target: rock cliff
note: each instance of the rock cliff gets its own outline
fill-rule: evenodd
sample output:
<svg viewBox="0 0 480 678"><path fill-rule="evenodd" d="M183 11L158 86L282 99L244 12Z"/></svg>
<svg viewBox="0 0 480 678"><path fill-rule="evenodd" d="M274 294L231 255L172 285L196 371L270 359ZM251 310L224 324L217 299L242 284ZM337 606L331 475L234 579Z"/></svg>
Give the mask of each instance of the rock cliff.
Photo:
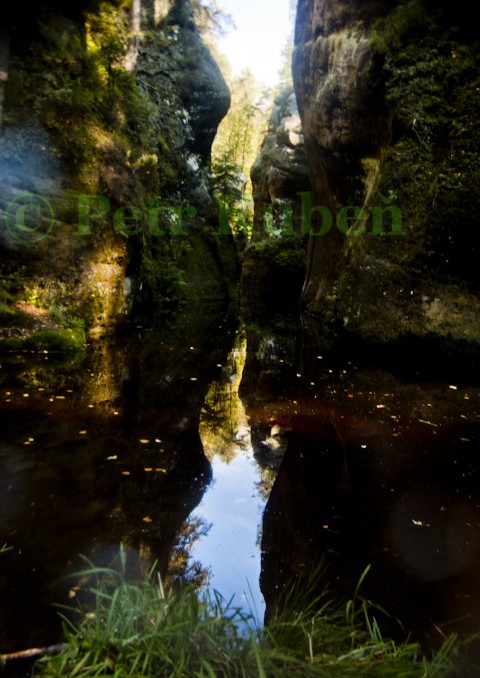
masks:
<svg viewBox="0 0 480 678"><path fill-rule="evenodd" d="M479 98L478 47L471 30L471 11L463 1L455 9L452 3L408 0L398 2L343 0L299 0L293 63L294 83L303 126L314 195L312 205L328 208L333 219L313 209L304 302L307 310L321 318L330 335L370 347L414 347L429 353L434 347L442 354L473 355L480 341L480 304L476 268L479 248L478 211L478 132L476 123Z"/></svg>
<svg viewBox="0 0 480 678"><path fill-rule="evenodd" d="M209 180L210 149L217 127L229 108L230 95L219 69L199 35L189 0L78 1L66 8L53 0L39 3L26 19L14 8L9 8L0 37L0 110L2 114L0 140L0 312L4 337L10 337L10 349L36 330L82 329L93 337L109 331L123 321L141 318L149 322L179 303L220 302L233 295L237 270L235 249L230 238L214 236L219 224Z"/></svg>
<svg viewBox="0 0 480 678"><path fill-rule="evenodd" d="M297 308L305 276L306 256L306 240L301 234L301 200L298 193L310 191L310 183L302 129L293 88L286 88L276 97L270 118L268 129L257 158L251 170L254 202L254 220L251 244L245 254L242 275L242 287L247 313L261 314L291 307Z"/></svg>

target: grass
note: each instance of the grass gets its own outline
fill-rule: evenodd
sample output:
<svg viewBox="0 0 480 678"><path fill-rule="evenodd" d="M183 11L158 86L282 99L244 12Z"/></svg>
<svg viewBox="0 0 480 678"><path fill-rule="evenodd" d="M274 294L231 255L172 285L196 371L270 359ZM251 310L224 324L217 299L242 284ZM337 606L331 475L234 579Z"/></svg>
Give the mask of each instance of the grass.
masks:
<svg viewBox="0 0 480 678"><path fill-rule="evenodd" d="M252 677L265 678L355 676L394 676L398 678L446 676L452 668L457 651L455 636L448 638L439 650L427 657L418 644L407 643L399 644L383 638L376 620L369 615L365 603L359 599L357 589L353 600L343 604L333 602L325 593L313 597L309 588L293 586L283 601L282 609L266 627L260 629L253 616L247 615L227 602L216 592L199 593L189 586L177 591L165 591L160 578L152 573L138 584L129 583L117 571L91 567L79 575L97 582L90 588L95 607L76 609L77 621L71 621L71 609L64 619L64 629L67 648L57 656L44 658L35 665L36 675L61 678L110 675L114 677L137 676L180 678ZM125 555L122 551L121 560L125 565Z"/></svg>

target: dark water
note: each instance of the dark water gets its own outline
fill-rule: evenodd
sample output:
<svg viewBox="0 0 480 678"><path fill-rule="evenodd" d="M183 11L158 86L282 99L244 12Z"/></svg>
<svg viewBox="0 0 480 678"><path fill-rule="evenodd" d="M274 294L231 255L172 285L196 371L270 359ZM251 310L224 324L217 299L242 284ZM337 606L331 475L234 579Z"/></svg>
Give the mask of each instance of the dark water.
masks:
<svg viewBox="0 0 480 678"><path fill-rule="evenodd" d="M72 604L79 581L67 577L85 567L81 555L102 566L116 561L120 542L127 547L132 578L148 571L156 561L166 581L185 578L211 586L261 618L270 614L284 584L327 560L329 585L334 595L350 597L365 567L372 566L362 589L364 595L401 619L413 636L436 643L441 632L476 632L480 624L480 494L479 474L480 390L473 378L440 380L413 373L408 378L378 365L363 366L352 357L328 360L314 331L291 322L280 327L239 329L237 320L222 312L204 310L198 318L186 313L164 329L134 328L114 344L105 343L71 362L58 363L50 355L0 360L0 542L12 548L0 557L0 652L57 642L61 633L56 604ZM384 616L384 629L401 636L400 627Z"/></svg>

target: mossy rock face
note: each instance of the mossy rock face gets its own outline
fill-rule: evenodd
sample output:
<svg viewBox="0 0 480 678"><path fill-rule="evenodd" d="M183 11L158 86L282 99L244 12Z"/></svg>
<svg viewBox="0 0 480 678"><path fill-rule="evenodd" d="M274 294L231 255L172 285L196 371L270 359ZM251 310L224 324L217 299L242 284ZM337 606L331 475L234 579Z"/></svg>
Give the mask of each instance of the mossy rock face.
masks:
<svg viewBox="0 0 480 678"><path fill-rule="evenodd" d="M294 58L294 75L314 188L314 205L326 205L335 215L345 206L359 206L367 216L364 233L358 233L362 220L352 225L355 238L333 227L326 237L312 238L304 299L308 311L324 319L329 317L334 334L377 345L397 343L448 345L460 359L466 343L480 345L478 257L480 253L478 218L480 211L478 154L480 147L478 124L480 93L478 37L466 26L467 6L454 13L448 3L433 3L428 0L404 0L389 6L370 0L360 4L349 0L336 4L336 21L329 21L323 0L311 0L315 20L300 8L297 23L299 39ZM390 209L401 215L401 230L392 235L389 220ZM384 229L374 229L374 210L385 215ZM319 39L311 39L316 25Z"/></svg>
<svg viewBox="0 0 480 678"><path fill-rule="evenodd" d="M244 314L249 318L258 318L298 308L306 269L306 238L302 236L302 208L299 194L310 191L311 187L300 119L293 90L287 87L276 98L271 112L268 129L257 158L251 170L255 208L252 241L244 252L241 291Z"/></svg>
<svg viewBox="0 0 480 678"><path fill-rule="evenodd" d="M273 238L259 242L252 243L246 250L243 263L241 291L243 312L249 320L274 313L288 312L298 308L305 274L306 256L305 244L300 236L291 236L282 238Z"/></svg>
<svg viewBox="0 0 480 678"><path fill-rule="evenodd" d="M16 11L11 15L10 64L1 121L0 154L0 272L10 298L0 298L12 307L34 295L34 304L48 312L54 322L69 328L72 317L81 319L90 338L112 333L118 325L140 314L148 322L179 302L228 296L238 272L234 242L222 242L211 249L209 235L219 227L209 176L210 146L219 123L229 106L229 93L218 68L195 27L190 3L168 0L154 6L143 8L136 60L130 60L131 2L119 0L110 2L80 2L66 8L55 2L42 2L23 20ZM192 258L169 237L168 209L181 210L184 217L190 207L195 217L185 221L186 237L194 244L208 237ZM21 327L12 314L0 310L3 325L13 330ZM211 283L226 276L226 285ZM211 257L201 258L205 249L211 250Z"/></svg>
<svg viewBox="0 0 480 678"><path fill-rule="evenodd" d="M27 351L31 352L64 353L71 353L83 350L85 348L86 338L84 330L80 329L66 329L64 330L45 330L37 332L26 338L13 337L0 341L0 352L16 352Z"/></svg>

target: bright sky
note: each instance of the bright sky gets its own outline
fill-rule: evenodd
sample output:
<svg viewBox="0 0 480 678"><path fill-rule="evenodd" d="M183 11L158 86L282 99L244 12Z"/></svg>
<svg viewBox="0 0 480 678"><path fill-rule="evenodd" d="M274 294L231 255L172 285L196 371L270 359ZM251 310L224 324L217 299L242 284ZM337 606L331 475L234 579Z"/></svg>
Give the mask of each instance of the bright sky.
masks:
<svg viewBox="0 0 480 678"><path fill-rule="evenodd" d="M220 40L218 46L220 52L224 53L231 63L234 76L247 66L251 70L256 79L271 87L278 82L278 73L281 63L280 53L284 46L291 29L289 18L289 0L219 0L219 6L232 16L237 29L231 29L226 37Z"/></svg>

